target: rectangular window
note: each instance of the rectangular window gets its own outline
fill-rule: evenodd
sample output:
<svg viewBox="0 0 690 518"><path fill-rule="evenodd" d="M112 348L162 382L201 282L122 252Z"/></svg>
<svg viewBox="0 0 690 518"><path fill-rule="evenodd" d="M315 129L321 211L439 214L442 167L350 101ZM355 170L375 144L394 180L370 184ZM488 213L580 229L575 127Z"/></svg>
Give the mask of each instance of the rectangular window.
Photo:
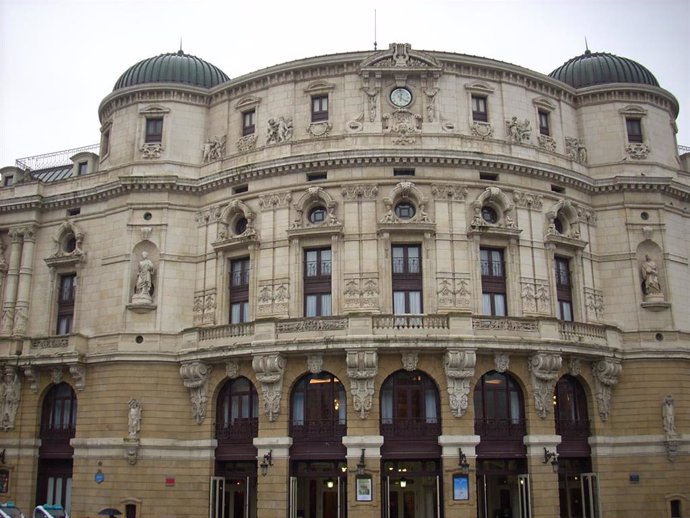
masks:
<svg viewBox="0 0 690 518"><path fill-rule="evenodd" d="M506 293L506 285L505 266L503 252L501 249L481 248L480 253L482 288L483 314L497 316L507 316Z"/></svg>
<svg viewBox="0 0 690 518"><path fill-rule="evenodd" d="M557 298L557 306L558 318L565 321L573 321L571 284L570 271L570 261L566 258L556 256L554 261L555 267L555 274Z"/></svg>
<svg viewBox="0 0 690 518"><path fill-rule="evenodd" d="M162 142L162 134L163 118L148 118L146 120L145 143L158 143Z"/></svg>
<svg viewBox="0 0 690 518"><path fill-rule="evenodd" d="M250 264L249 258L241 258L230 261L230 287L230 323L235 324L249 321L249 286Z"/></svg>
<svg viewBox="0 0 690 518"><path fill-rule="evenodd" d="M541 135L550 135L549 114L548 112L541 110L538 111L539 125L539 131Z"/></svg>
<svg viewBox="0 0 690 518"><path fill-rule="evenodd" d="M5 175L3 178L3 186L7 187L12 185L14 180L14 179L13 175Z"/></svg>
<svg viewBox="0 0 690 518"><path fill-rule="evenodd" d="M328 95L322 95L318 96L312 96L312 122L324 121L328 120Z"/></svg>
<svg viewBox="0 0 690 518"><path fill-rule="evenodd" d="M103 133L102 138L100 153L101 158L102 158L108 155L109 151L110 130L108 130Z"/></svg>
<svg viewBox="0 0 690 518"><path fill-rule="evenodd" d="M392 275L393 309L394 314L419 314L423 313L422 292L422 280L421 247L417 245L394 245L392 249Z"/></svg>
<svg viewBox="0 0 690 518"><path fill-rule="evenodd" d="M70 334L72 330L72 326L75 302L76 280L76 273L61 275L59 278L58 307L56 333L60 335Z"/></svg>
<svg viewBox="0 0 690 518"><path fill-rule="evenodd" d="M86 174L88 169L88 162L84 161L85 162L79 162L78 165L78 169L77 174L80 175Z"/></svg>
<svg viewBox="0 0 690 518"><path fill-rule="evenodd" d="M331 295L331 286L332 256L330 247L329 248L304 250L304 313L306 317L330 316L332 304Z"/></svg>
<svg viewBox="0 0 690 518"><path fill-rule="evenodd" d="M255 133L255 110L250 110L242 113L242 135L245 136L250 135Z"/></svg>
<svg viewBox="0 0 690 518"><path fill-rule="evenodd" d="M628 142L635 143L639 143L643 142L643 138L641 124L641 119L635 118L626 118L626 126L627 132Z"/></svg>
<svg viewBox="0 0 690 518"><path fill-rule="evenodd" d="M471 99L472 103L472 117L473 121L488 122L487 103L487 97L483 96L476 95L472 95Z"/></svg>

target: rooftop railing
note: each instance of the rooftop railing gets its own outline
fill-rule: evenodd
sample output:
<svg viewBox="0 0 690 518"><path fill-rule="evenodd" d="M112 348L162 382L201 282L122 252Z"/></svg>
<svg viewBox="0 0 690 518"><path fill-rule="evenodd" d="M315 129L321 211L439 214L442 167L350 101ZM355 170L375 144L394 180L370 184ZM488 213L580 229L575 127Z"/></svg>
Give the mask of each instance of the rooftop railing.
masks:
<svg viewBox="0 0 690 518"><path fill-rule="evenodd" d="M99 143L87 146L60 151L29 157L21 158L16 160L16 167L26 171L34 171L67 165L71 164L71 157L78 153L87 152L98 154L100 146Z"/></svg>

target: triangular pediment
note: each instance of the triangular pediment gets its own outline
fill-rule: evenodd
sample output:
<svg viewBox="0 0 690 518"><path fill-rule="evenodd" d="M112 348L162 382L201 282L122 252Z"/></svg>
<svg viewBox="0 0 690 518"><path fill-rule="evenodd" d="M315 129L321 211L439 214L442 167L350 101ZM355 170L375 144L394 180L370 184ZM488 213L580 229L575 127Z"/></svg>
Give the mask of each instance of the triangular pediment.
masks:
<svg viewBox="0 0 690 518"><path fill-rule="evenodd" d="M441 66L435 58L424 52L413 50L410 44L391 43L388 49L376 52L364 60L361 65L361 69L394 70L398 71L403 70L440 70Z"/></svg>

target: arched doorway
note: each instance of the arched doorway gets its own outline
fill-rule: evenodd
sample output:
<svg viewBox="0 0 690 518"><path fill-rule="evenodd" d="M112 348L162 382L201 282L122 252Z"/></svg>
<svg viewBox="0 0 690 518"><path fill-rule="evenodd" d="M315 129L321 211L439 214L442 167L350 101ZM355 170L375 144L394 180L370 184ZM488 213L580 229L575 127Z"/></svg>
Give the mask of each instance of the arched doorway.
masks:
<svg viewBox="0 0 690 518"><path fill-rule="evenodd" d="M346 473L346 449L341 442L347 431L347 402L345 389L339 379L331 373L323 372L316 374L307 374L301 377L293 387L290 402L290 434L293 440L290 452L290 518L344 518L347 512Z"/></svg>
<svg viewBox="0 0 690 518"><path fill-rule="evenodd" d="M77 409L77 399L74 391L68 383L59 383L51 387L47 392L43 401L40 428L40 436L41 444L39 451L36 500L37 505L44 504L61 505L69 515L71 511L73 455L74 451L70 444L70 440L75 437Z"/></svg>
<svg viewBox="0 0 690 518"><path fill-rule="evenodd" d="M215 455L215 475L211 481L211 518L256 518L256 449L253 444L253 439L258 435L258 397L256 389L249 379L241 377L227 381L219 392L216 410L216 428L215 432L217 443Z"/></svg>
<svg viewBox="0 0 690 518"><path fill-rule="evenodd" d="M481 437L477 450L477 502L479 518L526 518L530 517L529 480L527 472L526 449L523 440L525 434L524 401L523 394L517 382L510 374L491 371L481 377L475 388L474 396L475 418L475 433Z"/></svg>
<svg viewBox="0 0 690 518"><path fill-rule="evenodd" d="M395 372L384 381L381 391L380 433L385 438L381 449L382 461L382 490L383 494L382 513L384 518L441 518L440 482L441 452L438 440L441 431L440 410L438 389L429 375L417 370Z"/></svg>
<svg viewBox="0 0 690 518"><path fill-rule="evenodd" d="M557 449L559 456L559 497L561 518L591 518L598 517L598 481L596 475L592 473L591 450L589 445L590 427L586 395L581 383L572 375L563 375L555 386L555 432L562 437Z"/></svg>

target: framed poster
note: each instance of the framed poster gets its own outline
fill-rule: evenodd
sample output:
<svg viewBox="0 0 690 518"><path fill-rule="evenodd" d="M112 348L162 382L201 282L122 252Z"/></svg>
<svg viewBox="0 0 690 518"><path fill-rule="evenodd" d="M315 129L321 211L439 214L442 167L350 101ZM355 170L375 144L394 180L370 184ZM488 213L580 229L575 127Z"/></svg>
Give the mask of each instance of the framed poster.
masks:
<svg viewBox="0 0 690 518"><path fill-rule="evenodd" d="M10 474L9 470L4 469L0 469L0 494L4 494L9 493L9 484Z"/></svg>
<svg viewBox="0 0 690 518"><path fill-rule="evenodd" d="M469 500L469 479L468 475L460 474L453 474L453 500Z"/></svg>
<svg viewBox="0 0 690 518"><path fill-rule="evenodd" d="M371 477L356 477L356 501L373 501L372 479Z"/></svg>

